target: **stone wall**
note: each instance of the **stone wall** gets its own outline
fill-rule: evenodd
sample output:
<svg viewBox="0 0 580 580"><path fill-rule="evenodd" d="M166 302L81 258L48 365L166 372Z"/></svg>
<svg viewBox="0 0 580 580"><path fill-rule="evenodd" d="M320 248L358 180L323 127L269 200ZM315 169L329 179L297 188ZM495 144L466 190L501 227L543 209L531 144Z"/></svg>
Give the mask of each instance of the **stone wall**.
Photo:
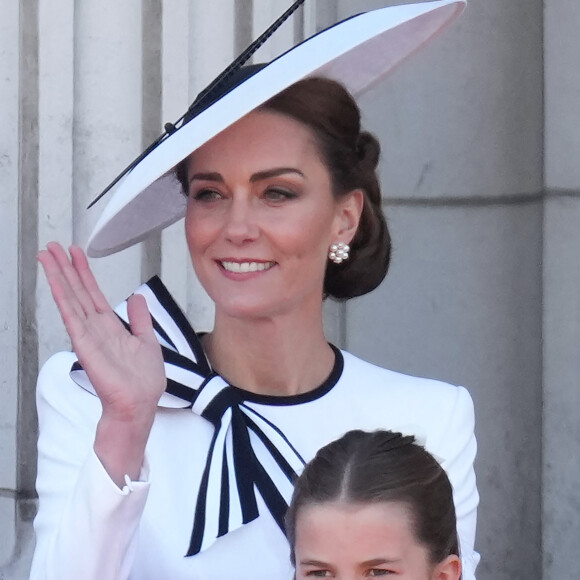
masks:
<svg viewBox="0 0 580 580"><path fill-rule="evenodd" d="M573 579L579 574L574 570L580 536L580 495L578 483L580 479L580 195L580 74L577 63L580 52L580 4L572 0L545 1L544 49L545 81L545 119L544 164L545 178L543 280L543 518L544 579Z"/></svg>
<svg viewBox="0 0 580 580"><path fill-rule="evenodd" d="M580 7L575 0L472 0L456 25L361 99L366 127L379 135L384 148L381 169L385 206L394 238L393 270L375 293L344 305L326 304L328 337L362 357L400 371L447 380L468 387L475 401L479 450L476 467L481 497L477 543L482 556L479 580L531 578L570 580L578 576L573 558L580 533L580 501L576 483L580 476L580 293L580 99L580 74L578 70ZM0 0L0 226L4 242L0 265L0 580L25 580L33 546L31 522L34 512L35 438L34 384L39 365L68 342L43 277L37 274L36 251L50 240L83 244L100 210L85 211L86 204L158 133L163 122L176 120L201 88L290 4L288 0L162 0L92 1ZM198 328L210 328L213 309L190 268L180 223L145 244L92 263L109 299L116 303L151 274L159 272ZM307 0L307 7L265 46L257 60L272 58L306 34L353 13L386 5L386 0Z"/></svg>

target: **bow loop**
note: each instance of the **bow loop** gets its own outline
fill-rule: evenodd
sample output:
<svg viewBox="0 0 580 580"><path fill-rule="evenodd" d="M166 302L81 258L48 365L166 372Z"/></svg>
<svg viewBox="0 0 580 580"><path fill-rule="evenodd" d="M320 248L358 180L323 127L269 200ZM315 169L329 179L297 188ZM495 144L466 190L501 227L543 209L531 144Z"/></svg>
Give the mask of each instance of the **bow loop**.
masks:
<svg viewBox="0 0 580 580"><path fill-rule="evenodd" d="M187 557L209 548L220 537L254 520L259 517L258 493L280 528L284 533L284 515L291 497L294 480L304 466L304 460L279 429L244 401L242 391L233 387L212 369L205 355L198 337L182 312L158 277L154 277L136 291L145 297L157 338L161 345L168 387L158 403L161 407L187 408L212 424L214 431L196 500L192 498L195 505L195 514ZM77 360L71 368L70 376L79 385L95 395L94 387ZM126 301L115 309L129 331Z"/></svg>

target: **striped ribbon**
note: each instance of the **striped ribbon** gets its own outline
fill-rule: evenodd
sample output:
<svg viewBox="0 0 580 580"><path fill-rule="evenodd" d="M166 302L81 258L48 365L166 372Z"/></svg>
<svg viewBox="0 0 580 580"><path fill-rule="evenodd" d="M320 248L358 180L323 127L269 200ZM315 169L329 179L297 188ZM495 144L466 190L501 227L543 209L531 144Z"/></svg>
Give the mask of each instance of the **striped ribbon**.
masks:
<svg viewBox="0 0 580 580"><path fill-rule="evenodd" d="M245 403L241 391L233 387L212 370L197 336L183 313L159 278L155 276L135 292L145 297L162 350L168 386L159 403L161 407L187 408L212 423L215 429L210 445L197 499L192 533L187 556L192 556L210 547L216 539L258 518L257 492L263 499L265 504L282 531L284 531L284 516L292 494L294 480L304 467L304 460L280 430L264 417ZM70 374L73 380L91 393L96 394L87 376L78 361L73 364ZM115 310L128 329L127 304L126 300Z"/></svg>

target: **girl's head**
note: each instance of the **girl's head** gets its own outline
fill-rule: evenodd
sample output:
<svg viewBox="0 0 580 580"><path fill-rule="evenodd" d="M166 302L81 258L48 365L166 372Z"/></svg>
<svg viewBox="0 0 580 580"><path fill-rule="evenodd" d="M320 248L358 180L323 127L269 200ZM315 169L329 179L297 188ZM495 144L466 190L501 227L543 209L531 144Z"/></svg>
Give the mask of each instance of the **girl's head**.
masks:
<svg viewBox="0 0 580 580"><path fill-rule="evenodd" d="M350 242L350 259L340 264L333 264L323 254L320 266L324 294L339 299L345 299L370 292L382 281L388 269L390 254L390 237L381 207L381 194L376 173L380 149L379 144L373 136L361 130L359 109L350 94L339 83L323 78L309 78L291 86L266 102L248 117L261 113L278 115L298 123L307 130L308 138L313 144L315 154L329 175L331 193L337 205L356 192L362 195L362 210L353 240L335 240ZM200 170L195 165L196 159L219 141L221 149L226 138L248 123L246 119L242 121L194 153L177 167L177 175L185 192L191 194L191 174ZM203 162L202 173L206 172L207 164ZM240 165L245 162L237 155ZM321 191L321 204L325 202ZM275 142L270 147L278 147Z"/></svg>
<svg viewBox="0 0 580 580"><path fill-rule="evenodd" d="M425 449L414 443L413 437L387 431L366 432L351 431L338 440L322 448L307 466L297 482L286 520L286 527L297 578L315 577L362 578L386 575L394 571L399 577L415 580L458 580L461 572L452 489L444 470Z"/></svg>

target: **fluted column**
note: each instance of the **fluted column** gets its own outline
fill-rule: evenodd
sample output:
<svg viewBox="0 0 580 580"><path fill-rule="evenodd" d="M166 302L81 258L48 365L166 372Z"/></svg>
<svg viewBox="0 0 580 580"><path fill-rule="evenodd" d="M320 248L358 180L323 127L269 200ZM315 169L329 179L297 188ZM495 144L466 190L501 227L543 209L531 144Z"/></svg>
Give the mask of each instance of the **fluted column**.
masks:
<svg viewBox="0 0 580 580"><path fill-rule="evenodd" d="M2 283L0 291L0 350L3 370L0 374L0 534L4 540L0 544L0 570L11 562L15 556L18 520L18 500L17 433L19 372L19 340L21 336L19 324L19 313L16 307L19 300L19 230L17 217L19 213L19 127L21 70L18 62L23 49L20 45L20 22L19 3L15 0L1 0L0 12L3 16L0 22L0 98L0 124L2 131L0 142L0 230L3 236L3 250L0 254L0 276Z"/></svg>
<svg viewBox="0 0 580 580"><path fill-rule="evenodd" d="M142 149L142 8L140 0L121 2L114 0L75 2L74 23L74 99L73 130L73 240L84 244L106 200L89 211L85 210L88 204ZM105 292L114 303L121 300L140 283L140 248L127 249L118 255L92 261L97 276Z"/></svg>

